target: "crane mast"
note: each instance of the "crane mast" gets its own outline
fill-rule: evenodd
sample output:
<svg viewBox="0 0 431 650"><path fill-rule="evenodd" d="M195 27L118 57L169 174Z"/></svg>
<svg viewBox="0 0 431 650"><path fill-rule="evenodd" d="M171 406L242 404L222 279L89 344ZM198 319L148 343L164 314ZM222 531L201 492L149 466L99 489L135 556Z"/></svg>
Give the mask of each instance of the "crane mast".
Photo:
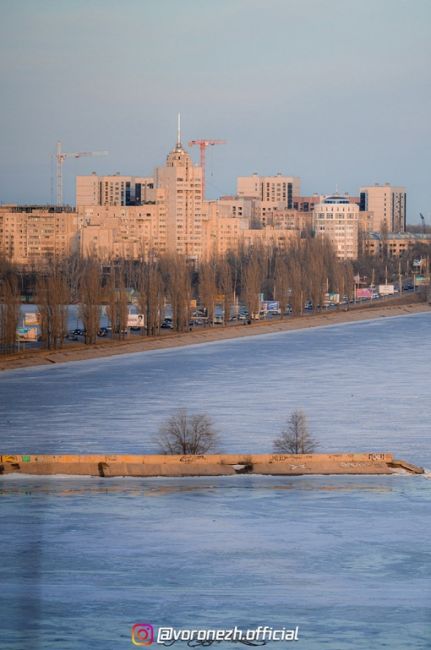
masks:
<svg viewBox="0 0 431 650"><path fill-rule="evenodd" d="M206 199L205 198L205 192L206 184L205 186L206 158L206 149L208 146L212 146L220 144L224 144L227 142L224 140L218 140L202 139L197 140L192 140L188 143L190 147L195 145L199 146L200 150L200 165L202 169L202 200Z"/></svg>
<svg viewBox="0 0 431 650"><path fill-rule="evenodd" d="M56 152L55 156L56 160L56 205L60 207L63 205L63 170L62 170L65 159L70 158L76 158L94 156L108 155L108 151L79 152L62 152L62 145L61 141L58 141L56 147Z"/></svg>

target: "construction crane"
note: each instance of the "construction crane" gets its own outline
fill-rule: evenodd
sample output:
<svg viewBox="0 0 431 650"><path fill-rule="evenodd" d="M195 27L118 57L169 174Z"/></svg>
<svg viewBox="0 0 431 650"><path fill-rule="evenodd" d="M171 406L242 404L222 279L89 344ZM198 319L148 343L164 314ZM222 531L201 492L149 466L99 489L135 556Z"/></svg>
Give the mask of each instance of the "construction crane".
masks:
<svg viewBox="0 0 431 650"><path fill-rule="evenodd" d="M420 217L422 221L422 229L424 235L426 232L425 218L423 214L421 213L420 212Z"/></svg>
<svg viewBox="0 0 431 650"><path fill-rule="evenodd" d="M200 165L202 169L202 200L206 199L205 198L205 179L206 157L206 147L220 144L224 144L227 142L224 140L219 140L202 139L198 140L192 140L188 143L190 147L195 145L199 146L200 150Z"/></svg>
<svg viewBox="0 0 431 650"><path fill-rule="evenodd" d="M75 158L108 155L108 151L80 152L62 152L62 144L59 140L57 143L55 158L56 158L56 202L57 206L63 206L63 174L62 169L65 158Z"/></svg>

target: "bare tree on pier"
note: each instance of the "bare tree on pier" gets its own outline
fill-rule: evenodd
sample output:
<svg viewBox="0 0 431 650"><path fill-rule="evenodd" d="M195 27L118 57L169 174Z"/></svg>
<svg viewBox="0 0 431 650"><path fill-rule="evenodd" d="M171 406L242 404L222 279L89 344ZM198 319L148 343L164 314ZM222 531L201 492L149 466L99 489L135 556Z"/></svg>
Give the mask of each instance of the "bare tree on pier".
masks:
<svg viewBox="0 0 431 650"><path fill-rule="evenodd" d="M318 445L310 433L308 428L306 414L300 410L295 410L288 419L286 425L283 429L280 436L274 440L274 451L278 453L295 454L308 454L314 452Z"/></svg>
<svg viewBox="0 0 431 650"><path fill-rule="evenodd" d="M164 454L199 455L217 451L218 445L218 436L211 419L207 414L193 414L189 415L186 409L179 409L169 418L160 427L157 440L160 451Z"/></svg>

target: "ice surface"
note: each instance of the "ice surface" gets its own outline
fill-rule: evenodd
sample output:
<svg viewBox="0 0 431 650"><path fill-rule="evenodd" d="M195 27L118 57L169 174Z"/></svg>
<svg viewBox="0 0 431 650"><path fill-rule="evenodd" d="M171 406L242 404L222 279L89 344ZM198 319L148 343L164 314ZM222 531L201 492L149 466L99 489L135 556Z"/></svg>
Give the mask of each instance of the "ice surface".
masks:
<svg viewBox="0 0 431 650"><path fill-rule="evenodd" d="M430 426L431 410L429 367L431 363L431 313L257 337L81 362L0 373L0 445L4 452L41 453L78 452L85 453L149 453L157 451L154 438L161 421L179 407L208 412L218 426L224 452L268 452L285 419L293 409L302 408L308 415L312 432L320 442L320 452L373 450L391 451L414 462L431 466Z"/></svg>
<svg viewBox="0 0 431 650"><path fill-rule="evenodd" d="M26 648L71 650L131 648L130 627L137 622L184 627L300 626L300 642L293 646L305 650L429 649L431 645L431 539L428 531L431 512L431 482L424 477L398 476L376 477L268 477L248 476L184 479L122 479L30 477L0 477L1 527L0 647L15 650ZM152 436L161 420L177 406L208 411L218 424L226 451L267 451L290 409L304 407L323 451L372 449L393 451L401 457L431 467L429 428L431 410L429 370L431 358L430 315L419 315L365 323L79 363L15 371L0 375L1 415L1 448L8 452L109 451L153 451ZM290 644L267 644L277 649ZM221 643L220 648L241 646Z"/></svg>

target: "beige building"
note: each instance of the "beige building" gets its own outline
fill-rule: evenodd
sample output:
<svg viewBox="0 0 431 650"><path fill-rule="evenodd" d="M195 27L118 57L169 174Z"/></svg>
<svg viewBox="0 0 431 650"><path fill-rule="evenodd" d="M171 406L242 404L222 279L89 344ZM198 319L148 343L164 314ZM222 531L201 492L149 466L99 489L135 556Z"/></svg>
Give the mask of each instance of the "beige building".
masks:
<svg viewBox="0 0 431 650"><path fill-rule="evenodd" d="M389 183L382 185L377 184L360 188L360 207L361 211L367 211L373 214L372 226L370 231L375 232L380 232L385 229L388 232L405 232L406 228L406 192L404 187L394 187Z"/></svg>
<svg viewBox="0 0 431 650"><path fill-rule="evenodd" d="M240 217L225 216L223 207L220 207L219 201L210 201L203 204L202 243L202 258L208 258L214 255L225 255L228 251L237 249L241 238L241 233L249 226L249 219Z"/></svg>
<svg viewBox="0 0 431 650"><path fill-rule="evenodd" d="M124 176L119 173L109 176L98 176L94 171L93 174L86 176L76 176L76 206L125 206L140 205L152 199L154 187L154 178L128 176Z"/></svg>
<svg viewBox="0 0 431 650"><path fill-rule="evenodd" d="M201 256L203 248L202 235L202 167L193 165L190 155L184 150L179 140L175 147L168 155L166 165L155 169L155 179L156 187L165 190L167 234L167 247L168 251L182 254L191 259L197 259Z"/></svg>
<svg viewBox="0 0 431 650"><path fill-rule="evenodd" d="M251 176L237 178L237 193L238 197L242 197L253 198L275 207L275 209L293 209L293 197L300 195L300 177L284 176L280 173L274 176L261 176L254 174Z"/></svg>
<svg viewBox="0 0 431 650"><path fill-rule="evenodd" d="M109 257L122 257L132 259L144 258L152 251L162 254L167 252L167 223L165 191L159 188L155 193L155 201L141 206L78 206L78 222L80 226L80 249L81 255L86 256L94 255L102 259Z"/></svg>
<svg viewBox="0 0 431 650"><path fill-rule="evenodd" d="M78 251L79 247L78 221L76 211L70 208L31 206L0 206L0 251L12 261L18 264L27 264L38 263L49 257L62 257Z"/></svg>
<svg viewBox="0 0 431 650"><path fill-rule="evenodd" d="M317 236L323 236L327 237L333 246L337 256L340 259L356 259L358 255L358 234L359 208L357 204L349 202L348 198L339 195L327 196L321 203L315 205L313 213L313 227Z"/></svg>
<svg viewBox="0 0 431 650"><path fill-rule="evenodd" d="M385 247L388 255L398 257L412 248L420 244L427 246L431 246L431 234L411 233L406 232L402 233L388 233L386 236L379 233L370 233L365 241L366 252L370 255L381 255Z"/></svg>

